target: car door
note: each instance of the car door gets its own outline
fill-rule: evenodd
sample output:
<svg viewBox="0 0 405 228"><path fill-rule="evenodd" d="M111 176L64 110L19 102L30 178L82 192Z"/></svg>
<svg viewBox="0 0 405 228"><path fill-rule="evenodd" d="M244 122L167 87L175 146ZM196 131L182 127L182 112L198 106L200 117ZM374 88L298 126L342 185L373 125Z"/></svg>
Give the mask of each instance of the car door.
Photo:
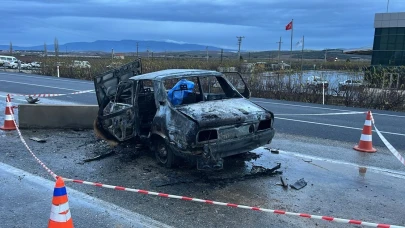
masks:
<svg viewBox="0 0 405 228"><path fill-rule="evenodd" d="M240 73L235 71L236 72L222 72L224 76L234 87L234 88L238 90L238 92L242 94L245 98L249 99L251 95L251 92L247 84Z"/></svg>
<svg viewBox="0 0 405 228"><path fill-rule="evenodd" d="M141 60L137 60L127 64L117 69L113 69L102 74L94 78L94 83L96 95L99 107L102 109L107 105L109 101L113 100L118 87L118 84L123 81L127 81L131 77L142 74Z"/></svg>
<svg viewBox="0 0 405 228"><path fill-rule="evenodd" d="M135 126L137 117L134 102L137 84L135 80L129 80L130 77L141 74L140 62L136 61L125 65L120 68L109 71L95 78L94 80L99 109L97 119L98 124L97 128L101 127L104 131L119 141L124 141L132 138L137 135Z"/></svg>

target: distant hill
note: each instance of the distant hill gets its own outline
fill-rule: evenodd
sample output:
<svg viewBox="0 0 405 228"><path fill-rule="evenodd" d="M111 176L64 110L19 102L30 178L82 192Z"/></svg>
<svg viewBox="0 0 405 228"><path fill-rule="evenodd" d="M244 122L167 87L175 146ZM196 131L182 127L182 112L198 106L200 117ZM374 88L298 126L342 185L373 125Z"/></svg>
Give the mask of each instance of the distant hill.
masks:
<svg viewBox="0 0 405 228"><path fill-rule="evenodd" d="M174 42L156 41L147 41L125 40L116 41L106 40L98 40L93 42L73 42L59 45L60 52L64 52L66 51L70 52L74 51L78 52L83 51L97 51L110 52L113 48L115 53L120 52L136 52L137 48L136 47L138 41L139 45L138 52L144 52L148 49L153 52L176 51L201 51L206 50L206 46L197 44L179 43ZM44 45L39 45L37 46L24 47L18 46L13 46L13 50L34 51L39 51L44 49ZM47 51L54 52L54 44L47 44ZM212 51L216 51L221 50L221 48L212 46L208 46L208 50ZM0 45L0 50L9 50L9 45ZM228 49L224 49L224 51L235 51Z"/></svg>

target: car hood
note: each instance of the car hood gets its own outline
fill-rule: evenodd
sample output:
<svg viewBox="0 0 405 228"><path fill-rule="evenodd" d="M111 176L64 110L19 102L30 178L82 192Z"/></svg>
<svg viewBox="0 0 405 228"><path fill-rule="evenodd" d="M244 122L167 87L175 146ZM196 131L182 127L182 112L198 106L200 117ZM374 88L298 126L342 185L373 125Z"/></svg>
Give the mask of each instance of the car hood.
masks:
<svg viewBox="0 0 405 228"><path fill-rule="evenodd" d="M185 105L177 108L177 110L196 121L200 127L212 127L233 124L240 124L240 123L257 121L265 118L265 110L248 100L244 98L239 98L237 99L228 99L213 101L202 102L194 104Z"/></svg>

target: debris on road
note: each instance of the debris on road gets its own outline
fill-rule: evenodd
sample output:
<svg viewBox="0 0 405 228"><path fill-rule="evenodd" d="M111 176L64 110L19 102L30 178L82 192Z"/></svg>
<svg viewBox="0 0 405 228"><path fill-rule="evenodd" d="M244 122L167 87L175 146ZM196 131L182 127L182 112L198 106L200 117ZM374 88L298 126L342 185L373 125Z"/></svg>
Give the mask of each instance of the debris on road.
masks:
<svg viewBox="0 0 405 228"><path fill-rule="evenodd" d="M274 149L266 147L263 148L267 150L268 150L272 153L275 154L279 154L279 149Z"/></svg>
<svg viewBox="0 0 405 228"><path fill-rule="evenodd" d="M291 188L293 188L297 190L301 189L307 185L307 182L303 179L305 178L301 178L301 179L297 181L292 185L291 184Z"/></svg>
<svg viewBox="0 0 405 228"><path fill-rule="evenodd" d="M283 176L280 176L281 186L284 186L282 187L287 188L288 186L287 182L286 181Z"/></svg>
<svg viewBox="0 0 405 228"><path fill-rule="evenodd" d="M312 159L308 160L301 159L303 160L303 161L308 163L312 162Z"/></svg>
<svg viewBox="0 0 405 228"><path fill-rule="evenodd" d="M37 98L33 98L30 96L27 98L26 99L29 104L34 104L40 100Z"/></svg>
<svg viewBox="0 0 405 228"><path fill-rule="evenodd" d="M359 167L359 175L363 177L364 177L367 171L367 167Z"/></svg>
<svg viewBox="0 0 405 228"><path fill-rule="evenodd" d="M276 163L278 164L274 167L270 169L266 168L265 168L262 166L253 166L251 170L251 173L247 175L263 174L261 175L276 174L276 170L281 168L281 163Z"/></svg>
<svg viewBox="0 0 405 228"><path fill-rule="evenodd" d="M34 141L42 143L46 142L46 140L44 139L39 138L35 137L31 137L30 139Z"/></svg>
<svg viewBox="0 0 405 228"><path fill-rule="evenodd" d="M95 157L87 159L84 159L83 162L88 162L102 159L110 156L116 153L114 152L116 151L111 151L111 152L104 154L99 155Z"/></svg>

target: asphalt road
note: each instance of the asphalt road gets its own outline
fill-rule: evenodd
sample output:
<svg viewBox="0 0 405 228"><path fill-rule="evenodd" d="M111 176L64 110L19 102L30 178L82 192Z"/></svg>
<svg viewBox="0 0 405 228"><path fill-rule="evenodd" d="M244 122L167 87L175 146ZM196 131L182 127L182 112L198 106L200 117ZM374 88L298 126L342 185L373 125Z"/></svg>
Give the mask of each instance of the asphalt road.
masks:
<svg viewBox="0 0 405 228"><path fill-rule="evenodd" d="M273 111L276 117L275 126L277 132L289 134L307 136L321 139L329 139L347 142L358 143L366 117L366 113L351 114L343 115L338 113L355 112L366 112L367 109L314 104L309 103L291 102L268 99L258 99L252 98L251 100L269 110ZM0 72L0 96L4 97L8 93L28 94L47 93L69 93L87 90L94 90L94 85L92 81L88 81L37 75L17 73ZM399 150L405 150L405 113L377 110L371 110L375 120L376 125L390 143ZM42 100L46 101L54 101L73 102L85 104L97 104L95 92L82 94L62 96ZM384 147L384 145L375 132L373 134L373 144L377 146ZM18 98L17 102L24 102L23 98ZM327 115L318 115L320 114L329 114Z"/></svg>

